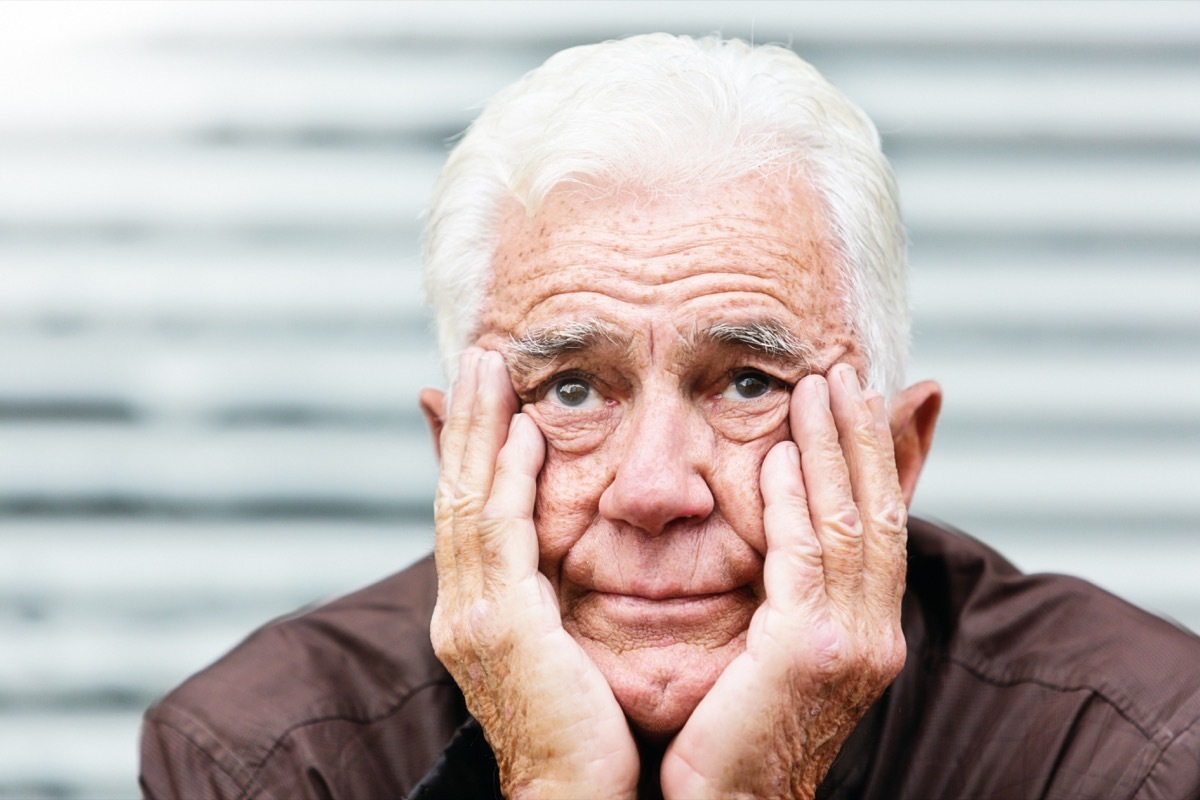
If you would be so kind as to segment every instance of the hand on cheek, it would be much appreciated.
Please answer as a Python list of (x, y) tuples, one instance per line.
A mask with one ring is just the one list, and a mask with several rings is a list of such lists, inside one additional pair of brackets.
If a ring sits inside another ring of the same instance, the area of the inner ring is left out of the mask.
[(469, 710), (481, 725), (496, 755), (505, 798), (633, 797), (638, 779), (639, 758), (624, 716), (603, 676), (563, 628), (557, 603), (545, 577), (538, 572), (538, 541), (532, 520), (538, 474), (545, 456), (545, 443), (536, 425), (524, 414), (517, 414), (517, 401), (500, 355), (473, 349), (465, 352), (441, 440), (442, 465), (435, 506), (438, 596), (431, 627), (434, 649), (464, 693)]
[(752, 620), (745, 652), (730, 664), (669, 748), (662, 767), (662, 785), (667, 798), (729, 797), (812, 797), (834, 757), (865, 711), (903, 668), (905, 649), (899, 618), (905, 571), (905, 514), (882, 397), (862, 393), (853, 368), (838, 364), (828, 376), (807, 376), (793, 391), (790, 414), (792, 439), (775, 445), (764, 460), (761, 477), (767, 547), (764, 571), (766, 599)]

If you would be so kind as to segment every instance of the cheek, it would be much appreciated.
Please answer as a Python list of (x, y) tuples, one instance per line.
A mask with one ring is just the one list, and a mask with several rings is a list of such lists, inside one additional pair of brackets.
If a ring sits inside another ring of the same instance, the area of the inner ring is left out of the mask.
[(765, 530), (763, 524), (763, 503), (760, 486), (761, 467), (766, 455), (773, 445), (788, 438), (789, 430), (786, 422), (763, 436), (746, 442), (724, 441), (718, 447), (718, 455), (709, 483), (722, 516), (738, 536), (760, 554), (766, 554)]
[(559, 562), (597, 517), (600, 498), (611, 477), (602, 446), (584, 454), (577, 454), (559, 449), (548, 441), (545, 461), (538, 480), (534, 520), (538, 535), (541, 560), (544, 569)]

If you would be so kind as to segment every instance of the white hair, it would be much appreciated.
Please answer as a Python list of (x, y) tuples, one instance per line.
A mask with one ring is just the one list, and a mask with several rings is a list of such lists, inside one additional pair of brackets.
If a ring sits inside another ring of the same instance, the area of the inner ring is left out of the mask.
[(552, 189), (565, 184), (600, 192), (621, 189), (679, 194), (718, 188), (749, 175), (805, 177), (825, 208), (844, 286), (846, 312), (868, 364), (867, 384), (889, 397), (902, 387), (909, 344), (906, 239), (900, 219), (893, 171), (881, 151), (878, 133), (866, 115), (806, 62), (783, 46), (750, 46), (743, 41), (651, 34), (563, 50), (498, 94), (488, 104), (449, 157), (433, 192), (424, 239), (425, 291), (435, 313), (441, 359), (448, 378), (453, 379), (459, 354), (473, 340), (498, 241), (502, 209), (514, 198), (532, 215)]

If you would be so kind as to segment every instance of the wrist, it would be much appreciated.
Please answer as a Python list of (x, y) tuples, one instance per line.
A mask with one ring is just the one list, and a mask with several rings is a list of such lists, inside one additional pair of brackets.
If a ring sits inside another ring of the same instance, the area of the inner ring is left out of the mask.
[(635, 766), (631, 774), (619, 774), (630, 770), (612, 769), (596, 763), (581, 764), (577, 762), (557, 764), (542, 762), (528, 765), (526, 769), (505, 769), (505, 764), (501, 763), (500, 777), (503, 795), (508, 800), (637, 800), (638, 771)]

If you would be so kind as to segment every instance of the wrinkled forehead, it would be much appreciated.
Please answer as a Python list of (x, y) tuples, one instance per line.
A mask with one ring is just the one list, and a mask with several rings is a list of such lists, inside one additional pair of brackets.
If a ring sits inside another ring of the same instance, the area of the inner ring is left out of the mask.
[(506, 331), (513, 334), (565, 314), (583, 323), (591, 310), (601, 313), (607, 307), (638, 308), (657, 315), (668, 314), (685, 327), (693, 310), (711, 324), (724, 304), (735, 310), (757, 305), (775, 317), (843, 324), (846, 320), (843, 283), (825, 213), (812, 192), (800, 182), (781, 184), (758, 178), (686, 196), (652, 196), (626, 191), (599, 193), (566, 189), (552, 191), (532, 214), (513, 201), (505, 208), (477, 333)]

